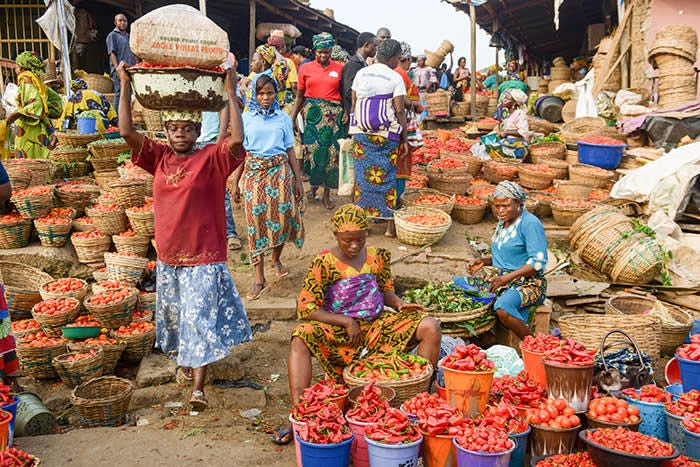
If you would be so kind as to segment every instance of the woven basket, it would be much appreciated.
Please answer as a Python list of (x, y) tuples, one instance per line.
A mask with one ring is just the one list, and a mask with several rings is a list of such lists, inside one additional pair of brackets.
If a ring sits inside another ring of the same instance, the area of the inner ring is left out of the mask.
[(482, 221), (488, 206), (487, 202), (482, 200), (482, 205), (477, 205), (455, 204), (452, 214), (452, 219), (461, 224), (468, 225), (477, 224)]
[(651, 299), (629, 294), (624, 294), (611, 297), (605, 302), (605, 312), (609, 314), (634, 315), (638, 315), (645, 314), (653, 309), (657, 299)]
[(474, 125), (475, 125), (477, 129), (483, 132), (489, 132), (493, 130), (496, 126), (499, 123), (477, 121)]
[(555, 172), (551, 169), (549, 173), (545, 173), (533, 170), (529, 164), (521, 164), (518, 171), (520, 185), (529, 189), (541, 190), (550, 186), (555, 177)]
[(467, 154), (455, 153), (451, 152), (449, 156), (467, 163), (467, 173), (475, 177), (480, 173), (483, 166), (484, 161), (477, 157)]
[(35, 311), (36, 307), (41, 305), (41, 301), (33, 306), (31, 313), (34, 319), (39, 322), (45, 334), (51, 337), (61, 337), (61, 328), (74, 321), (79, 315), (81, 309), (79, 300), (72, 298), (74, 304), (72, 308), (66, 312), (52, 315), (47, 315), (42, 313), (38, 313)]
[(554, 183), (556, 196), (561, 199), (574, 200), (588, 200), (590, 193), (593, 188), (592, 186), (565, 180), (555, 180)]
[(584, 345), (589, 349), (598, 349), (605, 335), (611, 330), (622, 329), (634, 339), (641, 350), (647, 353), (652, 359), (656, 360), (660, 357), (659, 334), (659, 322), (656, 318), (645, 315), (638, 316), (603, 314), (595, 315), (594, 320), (589, 314), (573, 314), (561, 316), (559, 322), (562, 338), (570, 338)]
[[(536, 208), (531, 211), (534, 215), (541, 219), (552, 216), (551, 204), (556, 198), (552, 193), (546, 192), (540, 192), (534, 191), (529, 193), (528, 194), (528, 199), (534, 199), (538, 201)], [(537, 199), (532, 195), (538, 195)]]
[(146, 257), (150, 243), (150, 236), (123, 237), (123, 236), (116, 235), (112, 237), (112, 239), (118, 253), (133, 253), (139, 255), (137, 256)]
[(58, 356), (53, 359), (52, 363), (58, 375), (63, 382), (70, 387), (74, 387), (82, 383), (101, 376), (103, 372), (103, 351), (98, 347), (92, 355), (75, 360), (66, 360), (71, 356), (79, 354), (81, 352), (69, 352)]
[(20, 167), (28, 171), (31, 175), (30, 186), (36, 186), (45, 185), (50, 180), (51, 166), (49, 159), (11, 159), (2, 162), (4, 166), (11, 169)]
[(557, 159), (550, 159), (546, 158), (544, 159), (540, 159), (540, 163), (546, 165), (554, 171), (554, 179), (561, 180), (566, 180), (569, 176), (569, 163), (563, 160)]
[(115, 235), (125, 231), (127, 227), (126, 217), (123, 211), (118, 211), (100, 212), (88, 207), (86, 209), (86, 213), (92, 220), (97, 231), (105, 235)]
[(151, 353), (155, 342), (156, 334), (155, 328), (152, 330), (134, 335), (129, 335), (123, 336), (114, 334), (114, 338), (124, 342), (126, 346), (122, 355), (123, 359), (131, 362), (140, 361), (142, 358)]
[(156, 306), (156, 292), (149, 292), (145, 293), (141, 292), (138, 297), (138, 303), (137, 308), (141, 311), (146, 311), (155, 312)]
[(429, 186), (434, 189), (447, 194), (464, 194), (469, 187), (469, 183), (473, 177), (468, 174), (456, 175), (434, 174), (428, 174)]
[(560, 135), (566, 144), (576, 144), (577, 141), (586, 136), (595, 135), (599, 135), (602, 131), (606, 124), (605, 120), (599, 117), (582, 117), (562, 125), (560, 132)]
[(93, 277), (97, 283), (100, 283), (108, 280), (107, 272), (106, 271), (106, 267), (93, 271)]
[(31, 318), (31, 311), (33, 307), (37, 302), (41, 301), (41, 297), (38, 290), (40, 285), (54, 279), (50, 275), (38, 269), (20, 263), (10, 262), (0, 262), (0, 275), (5, 287), (5, 296), (8, 306), (9, 313), (12, 320)]
[(159, 110), (144, 109), (143, 110), (144, 123), (147, 131), (152, 132), (162, 132), (164, 127), (161, 118)]
[(28, 219), (23, 219), (12, 223), (0, 223), (0, 249), (7, 249), (22, 248), (28, 244), (31, 236), (32, 225), (32, 221)]
[[(20, 330), (12, 329), (12, 334), (16, 339), (20, 339), (24, 336), (28, 334), (35, 333), (42, 330), (38, 322), (36, 327), (24, 330)], [(30, 322), (37, 322), (33, 319), (26, 319), (12, 322), (12, 326), (13, 325), (20, 323), (32, 321)]]
[(533, 163), (542, 163), (540, 159), (564, 159), (566, 150), (566, 146), (564, 143), (556, 142), (547, 142), (543, 143), (538, 143), (529, 146), (528, 151)]
[(662, 355), (673, 355), (678, 347), (681, 345), (689, 334), (694, 324), (693, 316), (689, 313), (680, 307), (662, 302), (660, 303), (679, 324), (662, 323), (660, 337), (660, 346)]
[(561, 67), (555, 66), (550, 69), (550, 79), (554, 81), (571, 81), (571, 69), (568, 67)]
[(147, 212), (136, 212), (126, 208), (126, 214), (130, 222), (132, 228), (138, 235), (152, 237), (155, 232), (154, 215), (153, 211)]
[(88, 311), (93, 314), (102, 327), (114, 329), (127, 325), (131, 322), (131, 318), (137, 301), (137, 293), (135, 288), (132, 295), (121, 301), (113, 304), (103, 305), (94, 305), (89, 302), (89, 298), (82, 303)]
[(67, 188), (71, 185), (58, 185), (55, 191), (55, 195), (59, 205), (65, 207), (72, 207), (81, 212), (86, 205), (96, 199), (99, 195), (99, 187), (96, 185), (89, 185), (80, 185), (81, 191), (71, 191)]
[(455, 313), (440, 313), (442, 312), (428, 310), (426, 315), (436, 318), (441, 323), (456, 323), (468, 321), (480, 318), (484, 315), (491, 313), (492, 308), (491, 304), (474, 309)]
[(80, 77), (86, 82), (88, 89), (94, 90), (103, 94), (108, 93), (112, 93), (113, 89), (113, 83), (111, 79), (103, 75), (95, 74), (89, 73), (91, 74), (86, 74)]
[(538, 118), (528, 114), (528, 127), (531, 132), (537, 132), (542, 133), (545, 135), (551, 133), (555, 130), (555, 126), (550, 122), (541, 118)]
[(450, 96), (448, 92), (444, 91), (435, 91), (437, 92), (425, 94), (425, 98), (428, 108), (428, 112), (430, 116), (435, 116), (436, 113), (443, 113), (449, 115), (450, 109)]
[(641, 235), (639, 238), (631, 237), (626, 240), (627, 245), (620, 254), (615, 256), (615, 264), (609, 276), (617, 283), (634, 284), (646, 284), (653, 280), (659, 273), (663, 264), (665, 254), (662, 248), (656, 240), (645, 235)]
[(64, 246), (69, 237), (72, 226), (72, 220), (69, 218), (64, 218), (70, 221), (66, 224), (52, 224), (40, 222), (39, 220), (34, 220), (34, 225), (37, 231), (41, 244), (46, 247), (60, 247)]
[(128, 409), (134, 390), (133, 384), (129, 380), (110, 376), (103, 376), (86, 382), (74, 388), (71, 394), (71, 401), (79, 416), (82, 424), (89, 427), (96, 426), (119, 426), (127, 422)]
[(109, 280), (117, 280), (131, 285), (135, 285), (139, 282), (146, 270), (148, 262), (148, 258), (124, 256), (113, 253), (105, 253), (104, 258), (106, 265)]
[(570, 229), (569, 239), (571, 248), (576, 249), (586, 244), (601, 234), (604, 230), (613, 229), (620, 235), (633, 229), (633, 223), (617, 209), (611, 206), (602, 205), (580, 217)]
[(79, 262), (85, 264), (99, 264), (104, 262), (104, 253), (109, 251), (111, 244), (111, 238), (106, 235), (101, 238), (80, 238), (73, 235), (71, 237), (71, 242), (75, 248), (78, 259)]
[(52, 162), (64, 163), (79, 162), (85, 162), (87, 156), (87, 152), (85, 148), (66, 148), (59, 146), (50, 151), (49, 157)]
[(39, 293), (43, 301), (50, 299), (71, 297), (81, 301), (84, 299), (87, 294), (88, 290), (87, 282), (81, 279), (72, 278), (79, 281), (83, 284), (83, 287), (75, 290), (64, 292), (51, 292), (46, 289), (46, 287), (55, 280), (52, 280), (42, 284), (39, 288)]
[[(382, 380), (379, 384), (382, 386), (389, 387), (395, 391), (395, 397), (391, 402), (391, 406), (398, 407), (405, 401), (412, 398), (419, 393), (428, 391), (430, 387), (433, 370), (433, 366), (428, 362), (427, 366), (424, 372), (416, 376), (402, 380), (394, 381), (390, 381)], [(343, 379), (348, 387), (360, 386), (364, 386), (372, 380), (354, 377), (351, 372), (353, 365), (343, 368)]]
[(95, 231), (96, 229), (94, 225), (95, 224), (90, 223), (77, 221), (73, 221), (73, 225), (72, 223), (73, 228), (76, 232)]
[(565, 160), (570, 164), (575, 164), (579, 163), (578, 152), (577, 150), (571, 150), (567, 148)]
[[(394, 216), (398, 240), (405, 244), (421, 246), (437, 242), (443, 237), (451, 225), (452, 221), (451, 217), (441, 210), (424, 207), (414, 206), (395, 211)], [(441, 217), (445, 223), (439, 226), (425, 226), (413, 224), (406, 221), (405, 217), (413, 215), (435, 215)]]
[(98, 170), (94, 172), (95, 180), (98, 186), (103, 189), (108, 189), (108, 184), (111, 182), (119, 179), (119, 172), (115, 169), (113, 170)]
[(24, 167), (20, 166), (12, 166), (6, 164), (5, 167), (9, 177), (9, 180), (13, 190), (17, 191), (25, 189), (29, 187), (32, 179), (32, 175), (30, 171)]
[(16, 349), (16, 352), (25, 375), (38, 379), (57, 379), (57, 373), (52, 364), (54, 358), (66, 352), (66, 341), (59, 344), (49, 346), (35, 347), (27, 347), (20, 341)]
[(101, 138), (100, 133), (87, 134), (83, 134), (60, 132), (56, 132), (54, 133), (58, 140), (59, 146), (85, 147), (90, 143), (97, 140)]
[(583, 214), (593, 209), (594, 205), (584, 206), (580, 207), (566, 206), (561, 205), (558, 201), (552, 201), (551, 207), (553, 218), (556, 224), (562, 226), (571, 226)]
[(89, 151), (96, 159), (112, 159), (117, 160), (119, 154), (130, 151), (130, 146), (125, 142), (118, 141), (120, 142), (105, 142), (93, 143), (88, 146)]
[(453, 115), (459, 117), (465, 117), (470, 115), (471, 108), (470, 101), (464, 101), (460, 102), (453, 102), (452, 113)]
[[(401, 204), (402, 207), (419, 206), (429, 207), (441, 210), (449, 215), (452, 211), (454, 207), (454, 195), (447, 195), (439, 191), (431, 189), (409, 189), (404, 192), (400, 198)], [(424, 195), (438, 195), (447, 197), (448, 201), (442, 204), (433, 204), (429, 205), (416, 203), (417, 199)]]
[(47, 193), (35, 195), (18, 197), (13, 195), (11, 199), (17, 210), (25, 219), (34, 219), (45, 216), (54, 205), (54, 200), (53, 189)]
[(114, 195), (119, 206), (124, 209), (143, 206), (145, 200), (146, 192), (145, 181), (141, 179), (121, 179), (108, 183), (108, 188)]
[(118, 160), (118, 156), (102, 157), (98, 157), (93, 154), (90, 158), (90, 163), (93, 169), (96, 171), (118, 170), (119, 165)]
[(572, 182), (590, 186), (593, 188), (603, 188), (615, 178), (615, 172), (584, 164), (572, 164), (569, 168), (569, 177)]
[(519, 166), (522, 161), (516, 159), (514, 160), (489, 160), (484, 163), (484, 178), (490, 182), (496, 184), (508, 180), (512, 181), (516, 179), (518, 175)]
[(103, 357), (102, 366), (103, 368), (102, 375), (112, 375), (126, 345), (124, 342), (119, 342), (115, 344), (100, 344), (102, 345), (85, 344), (80, 341), (75, 342), (70, 342), (68, 345), (68, 350), (72, 352), (83, 352), (95, 349), (101, 349)]
[(65, 179), (85, 177), (90, 173), (92, 169), (90, 163), (86, 162), (73, 162), (71, 163), (60, 163), (52, 165), (53, 172), (53, 180), (57, 181), (61, 181)]
[(497, 318), (490, 321), (479, 326), (474, 328), (473, 332), (467, 329), (458, 327), (441, 327), (441, 334), (453, 337), (459, 337), (465, 339), (471, 339), (475, 336), (478, 336), (489, 331), (494, 328), (497, 322)]
[[(426, 168), (426, 172), (429, 174), (459, 175), (461, 175), (469, 173), (469, 169), (465, 162), (464, 167), (456, 168), (445, 169), (438, 167), (434, 166), (434, 161), (431, 161)], [(442, 156), (440, 160), (444, 159)], [(465, 161), (460, 160), (461, 163)], [(454, 160), (458, 160), (460, 159), (456, 159)]]
[(490, 97), (479, 94), (477, 94), (475, 103), (476, 113), (479, 116), (484, 116), (488, 115), (489, 105), (490, 101)]
[[(487, 202), (487, 204), (491, 200), (493, 193), (495, 189), (495, 186), (490, 184), (479, 184), (475, 185), (471, 185), (467, 191), (467, 195), (472, 196)], [(490, 187), (490, 193), (486, 195), (479, 194), (475, 194), (476, 191), (486, 187)]]

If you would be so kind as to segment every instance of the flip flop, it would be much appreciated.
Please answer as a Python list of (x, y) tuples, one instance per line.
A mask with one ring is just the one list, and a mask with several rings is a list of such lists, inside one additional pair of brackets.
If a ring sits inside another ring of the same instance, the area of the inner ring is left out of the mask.
[[(255, 300), (259, 299), (261, 295), (269, 289), (269, 287), (267, 287), (265, 283), (254, 283), (252, 289), (246, 295), (247, 298), (251, 300)], [(262, 287), (260, 289), (256, 294), (252, 293), (253, 290), (258, 286)]]
[(177, 372), (183, 380), (188, 381), (193, 381), (192, 370), (186, 371), (184, 367), (177, 367)]
[(209, 405), (208, 401), (203, 392), (195, 389), (192, 393), (191, 398), (189, 404), (194, 411), (201, 412), (207, 409)]
[(336, 204), (333, 200), (329, 199), (327, 201), (323, 201), (323, 203), (324, 207), (328, 210), (332, 210), (335, 209), (336, 205)]
[(283, 266), (281, 262), (278, 262), (274, 264), (276, 277), (281, 278), (285, 277), (289, 275), (289, 270), (285, 267)]
[(286, 429), (281, 426), (275, 435), (271, 436), (271, 440), (276, 444), (281, 445), (287, 445), (291, 443), (293, 439), (293, 429)]

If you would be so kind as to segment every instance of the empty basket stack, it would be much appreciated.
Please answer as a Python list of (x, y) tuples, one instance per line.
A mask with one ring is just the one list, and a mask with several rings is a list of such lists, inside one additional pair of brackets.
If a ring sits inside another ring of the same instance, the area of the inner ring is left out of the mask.
[(653, 46), (649, 53), (649, 59), (651, 63), (658, 71), (658, 86), (659, 106), (663, 108), (671, 107), (696, 100), (697, 91), (696, 74), (694, 68), (698, 45), (697, 34), (693, 27), (685, 25), (669, 25), (658, 32)]

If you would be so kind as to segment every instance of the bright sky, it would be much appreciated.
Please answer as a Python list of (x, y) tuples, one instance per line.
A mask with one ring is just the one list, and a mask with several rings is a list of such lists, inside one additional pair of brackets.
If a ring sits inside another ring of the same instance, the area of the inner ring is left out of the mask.
[[(318, 9), (330, 8), (334, 10), (335, 19), (361, 32), (366, 31), (375, 33), (379, 27), (385, 26), (390, 30), (394, 39), (406, 41), (411, 45), (414, 56), (427, 49), (435, 51), (443, 40), (447, 39), (455, 45), (454, 60), (455, 67), (458, 57), (463, 56), (467, 58), (467, 66), (470, 67), (470, 16), (456, 10), (451, 4), (436, 0), (311, 0), (311, 6)], [(477, 69), (482, 69), (495, 62), (495, 49), (488, 46), (489, 36), (477, 26)], [(503, 59), (501, 54), (501, 64)]]

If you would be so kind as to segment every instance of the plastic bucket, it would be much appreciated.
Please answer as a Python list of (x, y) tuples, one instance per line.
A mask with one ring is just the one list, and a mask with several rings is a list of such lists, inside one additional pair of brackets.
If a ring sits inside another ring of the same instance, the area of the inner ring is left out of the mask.
[(675, 357), (668, 360), (664, 368), (664, 374), (666, 381), (668, 385), (672, 385), (679, 384), (683, 393), (681, 380), (680, 371), (678, 360)]
[(687, 456), (696, 461), (700, 461), (700, 435), (689, 431), (685, 427), (681, 426), (682, 431), (684, 435), (684, 439), (686, 450)]
[(457, 462), (455, 446), (453, 443), (454, 436), (442, 435), (432, 436), (423, 432), (422, 456), (424, 467), (457, 467)]
[(3, 414), (2, 413), (3, 417), (7, 416), (0, 424), (0, 451), (4, 451), (8, 445), (8, 441), (9, 429), (10, 424), (13, 419), (12, 414), (4, 410), (0, 410)]
[(659, 402), (647, 402), (626, 398), (629, 404), (632, 404), (640, 410), (640, 414), (641, 422), (639, 426), (639, 433), (654, 436), (663, 441), (668, 441), (668, 435), (665, 412), (663, 403)]
[(675, 383), (669, 385), (664, 388), (666, 392), (667, 392), (672, 395), (671, 396), (673, 401), (677, 401), (684, 392), (683, 387), (681, 383)]
[(302, 467), (348, 467), (350, 462), (350, 451), (354, 436), (347, 440), (340, 443), (330, 444), (325, 445), (306, 442), (297, 436), (296, 439), (300, 444)]
[(668, 441), (678, 449), (681, 455), (686, 455), (686, 451), (685, 436), (681, 424), (683, 417), (667, 412), (669, 411), (664, 410), (666, 417), (666, 422), (668, 437)]
[(290, 413), (289, 420), (292, 425), (293, 432), (294, 438), (297, 467), (303, 467), (302, 464), (300, 445), (297, 441), (297, 436), (306, 436), (307, 432), (307, 426), (305, 422), (300, 422), (295, 420)]
[[(369, 465), (385, 467), (417, 467), (420, 454), (421, 444), (423, 440), (422, 438), (410, 444), (392, 444), (380, 443), (365, 437), (365, 443), (367, 447), (369, 455)], [(353, 460), (353, 467), (359, 466)]]
[(2, 407), (2, 409), (12, 414), (12, 418), (10, 422), (8, 434), (8, 440), (7, 445), (12, 446), (14, 441), (15, 421), (17, 414), (17, 406), (19, 402), (19, 398), (17, 396), (13, 396), (14, 402)]
[(615, 145), (607, 145), (587, 143), (577, 140), (579, 163), (591, 165), (610, 170), (617, 169), (621, 162), (624, 150), (628, 144), (622, 143)]
[(464, 448), (457, 443), (455, 438), (453, 441), (456, 451), (458, 467), (509, 467), (511, 460), (511, 455), (517, 445), (517, 441), (514, 441), (514, 447), (513, 447), (507, 451), (498, 453), (490, 453), (471, 451)]
[(593, 381), (594, 365), (584, 366), (572, 366), (553, 363), (543, 362), (546, 378), (549, 398), (556, 399), (563, 398), (578, 413), (587, 412), (590, 398), (590, 392)]
[(684, 391), (687, 392), (693, 389), (700, 390), (700, 362), (696, 361), (688, 360), (681, 358), (676, 355), (675, 357), (678, 362), (680, 370), (680, 375)]
[(354, 435), (354, 440), (351, 447), (351, 456), (354, 467), (369, 467), (370, 464), (368, 450), (368, 446), (365, 437), (365, 431), (368, 426), (374, 423), (370, 423), (360, 422), (346, 416), (347, 422)]
[(525, 349), (521, 346), (520, 346), (524, 368), (532, 378), (540, 384), (543, 388), (547, 388), (545, 369), (542, 360), (544, 354), (536, 352), (529, 351)]
[(418, 416), (409, 412), (405, 409), (404, 404), (402, 404), (399, 409), (405, 414), (406, 414), (409, 419), (410, 423), (414, 423), (414, 424), (418, 422)]
[(438, 395), (441, 398), (446, 401), (447, 400), (446, 389), (435, 382), (434, 384)]
[(525, 432), (516, 434), (511, 434), (510, 436), (515, 442), (515, 447), (512, 452), (510, 458), (509, 467), (520, 467), (524, 466), (527, 447), (528, 438), (531, 431), (531, 427), (529, 425), (528, 428)]
[(56, 420), (52, 412), (48, 410), (39, 397), (35, 394), (28, 392), (24, 392), (17, 395), (19, 399), (16, 410), (15, 432), (15, 436), (19, 437), (24, 436), (35, 436), (53, 434), (56, 427)]
[(445, 380), (446, 398), (448, 404), (462, 412), (465, 416), (472, 417), (482, 414), (488, 401), (491, 386), (495, 370), (487, 372), (477, 372), (461, 371), (447, 368), (443, 368)]
[(570, 454), (576, 445), (578, 432), (581, 428), (581, 426), (565, 429), (559, 429), (542, 427), (535, 425), (531, 425), (530, 442), (530, 458), (536, 458), (558, 454)]
[(92, 117), (77, 117), (77, 124), (78, 134), (92, 134), (96, 132), (96, 119)]

